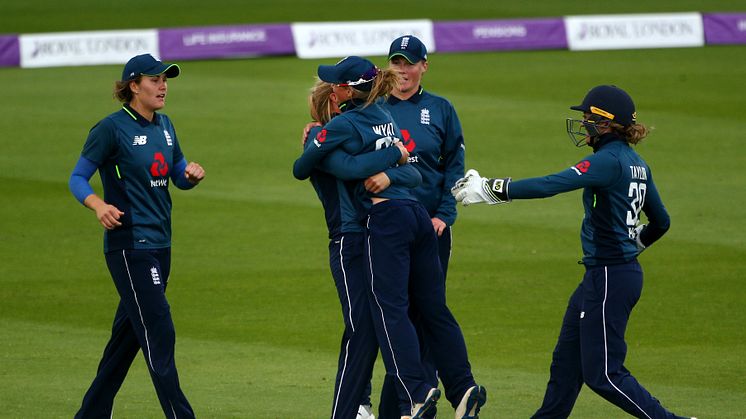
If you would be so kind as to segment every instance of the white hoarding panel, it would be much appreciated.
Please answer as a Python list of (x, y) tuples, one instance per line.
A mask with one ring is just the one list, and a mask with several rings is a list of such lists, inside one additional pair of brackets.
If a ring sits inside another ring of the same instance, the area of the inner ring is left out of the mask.
[(352, 55), (367, 56), (376, 56), (387, 55), (390, 44), (396, 38), (402, 35), (412, 34), (421, 39), (429, 51), (435, 51), (432, 20), (404, 20), (399, 21), (340, 22), (308, 23), (295, 23), (291, 26), (297, 55), (301, 58), (317, 58), (340, 57)]
[(573, 50), (632, 49), (643, 48), (694, 47), (704, 46), (704, 36), (702, 15), (698, 13), (672, 13), (667, 14), (608, 15), (584, 16), (569, 16), (565, 18), (566, 30), (569, 48)]
[(42, 67), (110, 64), (122, 64), (135, 55), (150, 53), (157, 57), (159, 53), (157, 30), (133, 30), (55, 33), (20, 35), (20, 61), (21, 67)]

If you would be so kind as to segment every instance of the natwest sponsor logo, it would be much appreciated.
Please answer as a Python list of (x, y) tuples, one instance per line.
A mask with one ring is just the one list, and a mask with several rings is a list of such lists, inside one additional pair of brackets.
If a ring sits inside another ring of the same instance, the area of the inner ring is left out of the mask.
[(168, 187), (168, 178), (163, 178), (154, 180), (150, 179), (150, 186), (153, 187)]
[(160, 177), (168, 175), (169, 168), (164, 156), (161, 152), (156, 152), (154, 155), (154, 160), (150, 168), (150, 172), (153, 177)]
[(415, 141), (411, 136), (410, 132), (406, 129), (401, 129), (402, 135), (402, 144), (403, 144), (409, 153), (413, 152), (416, 147), (416, 143)]
[(604, 16), (572, 16), (565, 18), (568, 44), (571, 50), (617, 49), (704, 46), (704, 33), (702, 17), (699, 13), (673, 13), (670, 14), (610, 15)]
[(570, 168), (575, 171), (578, 175), (583, 176), (581, 175), (587, 173), (591, 165), (591, 163), (587, 160), (585, 160), (580, 162), (574, 166)]

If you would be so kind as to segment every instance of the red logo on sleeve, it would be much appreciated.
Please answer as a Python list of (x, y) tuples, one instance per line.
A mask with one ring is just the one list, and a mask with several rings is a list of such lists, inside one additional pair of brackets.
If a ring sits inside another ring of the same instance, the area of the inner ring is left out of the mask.
[(408, 152), (412, 153), (416, 146), (416, 144), (413, 138), (411, 138), (409, 131), (405, 129), (401, 129), (403, 140), (402, 142)]
[(168, 173), (169, 168), (164, 156), (161, 152), (156, 152), (154, 155), (154, 161), (151, 165), (150, 172), (153, 177), (166, 176)]
[(590, 167), (590, 162), (587, 160), (585, 160), (579, 163), (574, 166), (576, 168), (581, 172), (583, 173), (587, 173)]
[(327, 131), (326, 129), (323, 129), (317, 134), (316, 139), (319, 143), (323, 143), (326, 139)]

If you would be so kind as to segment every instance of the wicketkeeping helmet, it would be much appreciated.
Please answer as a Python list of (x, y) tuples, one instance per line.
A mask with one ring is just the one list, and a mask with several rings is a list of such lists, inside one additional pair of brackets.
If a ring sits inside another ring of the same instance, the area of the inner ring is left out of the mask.
[(633, 100), (624, 90), (612, 85), (601, 85), (595, 87), (588, 92), (580, 105), (571, 106), (570, 109), (592, 114), (588, 120), (579, 120), (568, 118), (566, 122), (568, 135), (577, 146), (585, 145), (586, 136), (593, 138), (599, 136), (595, 124), (605, 120), (615, 122), (625, 127), (632, 125), (636, 122), (636, 112)]
[(626, 127), (635, 123), (636, 119), (635, 105), (632, 99), (624, 90), (612, 85), (602, 85), (593, 88), (588, 92), (583, 100), (581, 105), (571, 106), (570, 109), (589, 113), (600, 116), (618, 123)]

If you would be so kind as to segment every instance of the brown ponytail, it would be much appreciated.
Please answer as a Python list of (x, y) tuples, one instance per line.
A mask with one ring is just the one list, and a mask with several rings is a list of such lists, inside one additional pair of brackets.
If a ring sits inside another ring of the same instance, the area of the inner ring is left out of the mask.
[(619, 135), (623, 136), (629, 144), (635, 145), (642, 141), (649, 134), (652, 129), (643, 124), (636, 123), (626, 127), (616, 123), (612, 123), (610, 127), (613, 131)]
[(124, 81), (116, 81), (114, 85), (113, 93), (113, 97), (123, 103), (130, 103), (133, 98), (133, 93), (129, 87), (130, 81), (135, 81), (137, 85), (141, 82), (142, 76), (138, 76), (138, 77), (132, 80)]

